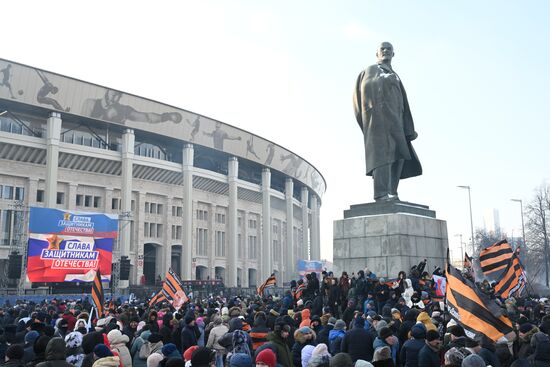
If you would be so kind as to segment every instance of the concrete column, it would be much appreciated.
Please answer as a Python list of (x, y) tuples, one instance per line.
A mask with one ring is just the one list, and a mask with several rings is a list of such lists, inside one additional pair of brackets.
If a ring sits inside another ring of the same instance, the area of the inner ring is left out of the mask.
[(316, 243), (317, 248), (316, 250), (319, 258), (321, 261), (321, 247), (320, 228), (320, 209), (321, 205), (320, 198), (318, 198), (317, 202), (315, 219), (317, 224), (316, 229), (317, 234), (316, 235), (317, 241), (317, 245)]
[(249, 287), (249, 280), (248, 275), (249, 263), (248, 240), (249, 233), (248, 224), (248, 212), (244, 211), (242, 214), (242, 229), (241, 234), (243, 241), (243, 248), (242, 252), (243, 254), (242, 265), (243, 272), (242, 287)]
[(76, 210), (76, 198), (78, 185), (74, 183), (69, 183), (68, 187), (67, 198), (67, 206), (68, 210)]
[[(120, 211), (123, 213), (131, 213), (132, 182), (133, 178), (133, 164), (135, 137), (132, 129), (127, 129), (122, 136), (122, 166), (121, 189), (121, 207)], [(129, 256), (130, 248), (130, 225), (126, 225), (121, 227), (120, 240), (120, 252), (121, 256)]]
[(183, 230), (181, 266), (181, 279), (188, 280), (192, 279), (192, 259), (193, 231), (192, 220), (193, 222), (193, 194), (193, 169), (194, 149), (192, 144), (185, 144), (183, 148), (182, 173), (183, 173)]
[(165, 266), (163, 270), (164, 275), (171, 267), (172, 249), (173, 242), (177, 241), (172, 239), (172, 227), (173, 223), (171, 213), (171, 208), (172, 198), (168, 197), (165, 197), (163, 203), (164, 208), (162, 216), (164, 217), (162, 221), (164, 229), (163, 234), (165, 247), (164, 250), (164, 262)]
[[(126, 256), (130, 258), (132, 265), (136, 264), (130, 256), (131, 226), (129, 222), (130, 217), (128, 215), (131, 211), (132, 184), (133, 178), (133, 166), (135, 137), (132, 129), (126, 129), (122, 136), (122, 146), (121, 185), (121, 208), (120, 212), (124, 214), (120, 220), (119, 226), (120, 230), (119, 236), (120, 242), (120, 256)], [(121, 281), (118, 285), (122, 288), (128, 287), (130, 281)], [(119, 259), (113, 259), (113, 261), (117, 261)]]
[(311, 239), (310, 243), (311, 251), (310, 256), (312, 260), (320, 260), (320, 245), (319, 240), (318, 205), (318, 198), (314, 193), (311, 198)]
[(145, 238), (144, 234), (145, 212), (144, 206), (145, 200), (145, 192), (140, 192), (137, 197), (135, 205), (135, 209), (133, 213), (133, 217), (134, 225), (137, 229), (136, 234), (137, 234), (135, 243), (138, 261), (137, 265), (136, 276), (138, 280), (138, 285), (143, 274), (144, 268), (144, 250)]
[(272, 231), (271, 218), (271, 207), (270, 196), (271, 174), (269, 168), (264, 168), (262, 172), (262, 232), (260, 257), (260, 282), (264, 282), (271, 274), (273, 270), (272, 246), (271, 235)]
[(30, 177), (28, 180), (25, 195), (24, 202), (29, 206), (37, 206), (36, 195), (37, 197), (38, 183), (38, 179), (34, 177)]
[(303, 186), (301, 190), (301, 197), (302, 219), (302, 235), (301, 252), (303, 261), (309, 259), (308, 245), (309, 247), (309, 231), (308, 208), (308, 191), (307, 187)]
[(293, 222), (294, 218), (293, 209), (293, 196), (294, 186), (292, 178), (287, 178), (285, 182), (285, 191), (286, 213), (286, 236), (285, 240), (286, 244), (286, 259), (284, 259), (284, 266), (283, 281), (289, 281), (295, 278), (296, 272), (296, 260), (294, 257), (294, 248), (295, 244), (293, 242)]
[(228, 234), (227, 261), (225, 285), (229, 287), (237, 287), (237, 268), (238, 246), (237, 236), (238, 228), (237, 196), (238, 188), (237, 182), (238, 176), (238, 161), (236, 157), (230, 157), (228, 163), (228, 180), (229, 190), (228, 194), (229, 198), (228, 209)]
[(55, 112), (51, 112), (50, 116), (47, 120), (47, 130), (46, 141), (47, 145), (46, 168), (45, 195), (45, 207), (50, 208), (56, 208), (57, 186), (59, 151), (59, 147), (62, 121), (60, 113)]
[[(112, 208), (113, 190), (112, 188), (105, 188), (105, 192), (102, 204), (103, 204), (103, 212), (108, 213), (118, 213), (118, 208), (114, 209)], [(75, 187), (70, 187), (72, 186), (70, 183), (69, 187), (68, 196), (73, 203), (69, 202), (69, 208), (71, 208), (71, 205), (75, 206), (76, 192), (76, 184)], [(132, 251), (131, 247), (129, 250)], [(74, 198), (71, 197), (74, 196)]]

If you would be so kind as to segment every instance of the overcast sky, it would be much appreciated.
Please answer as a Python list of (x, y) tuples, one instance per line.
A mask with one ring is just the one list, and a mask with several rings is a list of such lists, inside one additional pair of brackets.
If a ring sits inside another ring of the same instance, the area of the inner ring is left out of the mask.
[(501, 223), (508, 234), (521, 235), (520, 207), (509, 198), (530, 199), (534, 189), (550, 176), (548, 159), (550, 83), (548, 40), (550, 36), (549, 3), (545, 1), (319, 1), (95, 1), (87, 3), (75, 1), (13, 1), (2, 4), (2, 57), (160, 101), (241, 127), (289, 148), (315, 165), (327, 181), (328, 189), (322, 200), (321, 217), (322, 258), (332, 259), (332, 221), (341, 218), (348, 205), (372, 201), (372, 178), (364, 176), (364, 151), (362, 134), (354, 118), (351, 99), (357, 73), (375, 61), (376, 46), (382, 41), (392, 41), (396, 54), (392, 64), (403, 80), (419, 136), (414, 144), (424, 169), (423, 176), (400, 181), (400, 199), (428, 205), (437, 212), (437, 217), (447, 221), (450, 245), (458, 247), (458, 233), (468, 240), (470, 231), (467, 191), (455, 187), (459, 185), (471, 185), (474, 226), (483, 227), (483, 211), (495, 208), (500, 211)]

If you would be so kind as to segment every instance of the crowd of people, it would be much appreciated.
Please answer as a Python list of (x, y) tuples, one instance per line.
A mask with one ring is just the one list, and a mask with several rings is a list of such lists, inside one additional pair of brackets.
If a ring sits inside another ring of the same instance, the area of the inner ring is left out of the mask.
[(102, 317), (90, 316), (91, 305), (88, 300), (56, 300), (38, 303), (19, 301), (14, 305), (5, 304), (0, 310), (0, 359), (5, 367), (176, 367), (181, 366), (204, 367), (320, 367), (485, 367), (550, 367), (550, 306), (547, 299), (530, 297), (502, 300), (502, 306), (514, 325), (514, 335), (494, 341), (484, 336), (473, 336), (446, 313), (444, 300), (438, 297), (433, 283), (422, 262), (407, 273), (402, 270), (394, 280), (379, 278), (367, 269), (350, 274), (343, 272), (339, 278), (325, 271), (320, 278), (314, 273), (308, 274), (304, 280), (293, 281), (284, 294), (269, 294), (268, 288), (262, 296), (225, 298), (221, 296), (191, 300), (177, 311), (167, 302), (151, 305), (137, 302), (113, 303)]

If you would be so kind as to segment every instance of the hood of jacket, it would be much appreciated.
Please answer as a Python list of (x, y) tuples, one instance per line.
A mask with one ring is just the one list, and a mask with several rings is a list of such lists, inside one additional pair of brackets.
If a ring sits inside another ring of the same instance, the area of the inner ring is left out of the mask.
[(103, 336), (101, 332), (100, 332), (95, 331), (90, 333), (83, 336), (82, 345), (83, 350), (85, 354), (89, 354), (93, 352), (94, 347), (98, 344), (104, 343), (103, 342)]
[(118, 367), (120, 364), (120, 358), (117, 356), (108, 356), (110, 357), (105, 357), (97, 360), (94, 362), (93, 367)]
[(66, 346), (64, 340), (61, 338), (56, 337), (51, 339), (48, 343), (46, 347), (45, 354), (47, 361), (60, 360), (65, 360), (66, 352)]
[(128, 336), (121, 333), (120, 330), (114, 329), (109, 332), (107, 336), (110, 344), (113, 346), (118, 345), (125, 344), (129, 342), (129, 338)]
[(345, 333), (345, 330), (334, 330), (334, 329), (329, 332), (329, 341), (331, 342), (335, 339), (339, 337), (344, 337)]
[(311, 310), (306, 308), (301, 311), (302, 320), (307, 319), (309, 319), (311, 315)]

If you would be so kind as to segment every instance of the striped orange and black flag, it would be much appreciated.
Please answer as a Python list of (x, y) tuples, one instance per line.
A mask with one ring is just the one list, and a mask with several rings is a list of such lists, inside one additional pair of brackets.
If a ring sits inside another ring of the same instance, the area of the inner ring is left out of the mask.
[(271, 276), (262, 284), (258, 287), (257, 291), (260, 296), (263, 297), (265, 289), (275, 287), (276, 285), (276, 279), (275, 274), (271, 274)]
[(446, 302), (451, 316), (463, 326), (468, 336), (472, 338), (480, 337), (483, 334), (495, 342), (501, 337), (513, 331), (512, 322), (503, 314), (503, 310), (492, 300), (478, 289), (473, 282), (463, 277), (460, 271), (447, 263), (447, 285)]
[(164, 293), (167, 299), (173, 301), (172, 305), (177, 309), (178, 309), (189, 300), (183, 288), (182, 282), (178, 275), (170, 268), (167, 273), (164, 281), (162, 290)]
[(97, 312), (98, 318), (102, 317), (104, 313), (104, 292), (102, 284), (100, 272), (98, 267), (92, 286), (92, 293), (91, 291), (92, 300)]
[(506, 269), (494, 287), (495, 291), (495, 294), (499, 296), (504, 299), (508, 298), (516, 293), (519, 297), (521, 295), (521, 291), (524, 289), (526, 281), (526, 277), (522, 266), (519, 259), (515, 253), (514, 253)]
[(301, 299), (303, 293), (306, 288), (306, 285), (303, 283), (298, 285), (294, 293), (294, 300), (297, 301), (300, 299)]
[(512, 257), (513, 253), (512, 247), (508, 244), (506, 240), (502, 240), (482, 250), (480, 253), (479, 262), (480, 260), (481, 269), (484, 275), (487, 275), (496, 271), (502, 270), (507, 267), (509, 262)]
[(149, 300), (148, 305), (150, 307), (154, 307), (156, 304), (164, 301), (167, 300), (163, 290), (161, 290), (157, 293)]

